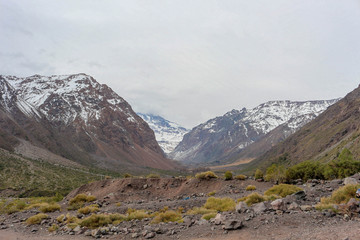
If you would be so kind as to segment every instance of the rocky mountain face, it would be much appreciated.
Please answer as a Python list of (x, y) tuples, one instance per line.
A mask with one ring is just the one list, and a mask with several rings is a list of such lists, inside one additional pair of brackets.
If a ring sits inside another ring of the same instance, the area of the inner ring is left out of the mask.
[(21, 143), (26, 142), (32, 145), (46, 149), (61, 156), (83, 164), (112, 169), (112, 170), (135, 166), (150, 167), (166, 169), (174, 168), (174, 163), (166, 159), (162, 150), (157, 143), (153, 132), (146, 123), (135, 113), (127, 102), (106, 85), (100, 84), (92, 77), (84, 74), (76, 74), (74, 75), (46, 76), (36, 75), (24, 78), (20, 78), (13, 76), (0, 76), (0, 123), (1, 129), (0, 146), (16, 151)]
[(160, 116), (150, 114), (136, 113), (147, 122), (150, 128), (154, 131), (156, 139), (163, 150), (166, 154), (172, 152), (175, 148), (181, 141), (186, 133), (190, 131), (190, 130), (180, 126), (179, 124), (169, 121), (165, 119)]
[[(334, 103), (338, 101), (338, 99), (323, 101), (307, 101), (303, 102), (281, 101), (271, 101), (260, 105), (252, 109), (233, 110), (220, 117), (217, 117), (201, 124), (185, 135), (182, 142), (168, 155), (174, 159), (179, 160), (187, 164), (220, 164), (225, 162), (234, 161), (240, 158), (245, 157), (253, 158), (267, 150), (296, 131), (305, 124), (309, 122)], [(263, 139), (267, 139), (262, 141), (261, 148), (246, 152), (249, 147)], [(243, 156), (240, 155), (244, 150), (246, 154)]]
[(337, 158), (338, 154), (345, 148), (348, 148), (354, 156), (354, 159), (360, 159), (360, 153), (360, 86), (332, 106), (331, 106), (314, 120), (304, 126), (298, 131), (282, 142), (278, 144), (252, 162), (249, 166), (267, 166), (272, 163), (281, 161), (289, 165), (298, 163), (305, 160), (318, 160), (326, 162)]

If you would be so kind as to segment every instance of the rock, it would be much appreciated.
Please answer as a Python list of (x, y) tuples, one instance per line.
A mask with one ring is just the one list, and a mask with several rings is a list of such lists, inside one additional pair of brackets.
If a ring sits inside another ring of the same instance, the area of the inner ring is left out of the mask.
[(244, 212), (249, 209), (249, 208), (245, 202), (240, 201), (236, 206), (235, 208), (238, 213), (240, 213)]
[(343, 184), (343, 180), (339, 179), (335, 179), (333, 180), (329, 183), (334, 184), (340, 185)]
[(232, 220), (228, 220), (224, 222), (224, 224), (223, 229), (226, 230), (234, 230), (239, 229), (243, 226), (242, 221), (234, 219), (230, 219)]
[(263, 202), (255, 204), (252, 206), (253, 211), (257, 214), (260, 214), (266, 211), (267, 209), (267, 208)]
[(214, 224), (217, 225), (219, 225), (223, 223), (225, 221), (226, 217), (223, 215), (219, 213), (215, 216), (214, 220)]
[(295, 210), (299, 209), (299, 204), (298, 204), (295, 202), (291, 203), (288, 207), (288, 210)]
[(144, 184), (146, 185), (143, 185), (143, 189), (147, 189), (148, 188), (148, 184)]
[(37, 232), (39, 230), (35, 228), (32, 228), (31, 231), (33, 233)]
[(81, 231), (81, 227), (80, 226), (76, 226), (73, 230), (75, 233), (79, 233)]
[(154, 232), (151, 232), (147, 233), (144, 237), (145, 239), (149, 239), (154, 238), (156, 234)]
[(101, 235), (100, 229), (95, 229), (91, 231), (91, 236), (95, 238)]
[(6, 225), (1, 225), (0, 228), (2, 230), (7, 229), (9, 227)]
[(103, 227), (99, 229), (101, 230), (100, 231), (101, 235), (105, 235), (109, 234), (110, 229), (108, 228), (110, 227)]
[(134, 238), (138, 238), (140, 235), (137, 233), (133, 233), (131, 237)]
[(351, 211), (355, 211), (357, 210), (359, 206), (359, 202), (354, 198), (352, 198), (348, 201), (347, 206), (347, 208)]
[(283, 199), (277, 199), (272, 202), (271, 203), (272, 209), (274, 210), (278, 210), (285, 211), (286, 209), (286, 205), (284, 203)]
[(302, 211), (310, 211), (314, 208), (312, 206), (308, 205), (301, 205), (300, 208)]
[(291, 195), (294, 196), (295, 196), (296, 200), (300, 201), (304, 201), (306, 199), (306, 195), (305, 191), (302, 190), (297, 192)]
[(358, 181), (356, 179), (351, 177), (348, 177), (344, 179), (344, 185), (357, 185), (358, 183)]

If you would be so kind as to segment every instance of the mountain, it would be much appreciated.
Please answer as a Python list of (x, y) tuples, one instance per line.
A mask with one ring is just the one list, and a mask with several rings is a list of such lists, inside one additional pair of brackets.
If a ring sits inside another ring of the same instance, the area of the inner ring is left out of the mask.
[(147, 122), (150, 128), (154, 131), (156, 139), (160, 146), (166, 154), (172, 152), (175, 148), (181, 141), (186, 133), (190, 131), (190, 130), (180, 126), (179, 124), (169, 121), (165, 119), (160, 116), (152, 115), (154, 114), (149, 114), (137, 113), (141, 118)]
[(360, 159), (360, 86), (331, 106), (314, 120), (307, 124), (284, 141), (278, 144), (252, 162), (249, 166), (264, 167), (272, 163), (276, 163), (281, 162), (290, 165), (298, 163), (305, 160), (316, 160), (326, 162), (337, 158), (338, 154), (342, 151), (343, 148), (348, 148), (354, 156), (354, 159)]
[[(312, 120), (331, 105), (338, 101), (338, 98), (333, 100), (296, 102), (290, 101), (272, 101), (264, 103), (252, 109), (233, 110), (220, 117), (212, 119), (192, 129), (189, 133), (185, 135), (182, 142), (168, 156), (174, 159), (179, 160), (187, 164), (220, 164), (234, 161), (246, 157), (252, 158), (256, 157), (293, 133), (306, 123)], [(251, 148), (256, 142), (261, 142), (261, 148)], [(241, 152), (248, 153), (247, 155), (241, 156)], [(248, 149), (253, 149), (250, 151), (245, 151)]]
[(35, 152), (34, 147), (49, 151), (56, 155), (84, 165), (88, 165), (115, 170), (121, 170), (142, 167), (149, 167), (165, 169), (172, 169), (176, 164), (166, 158), (162, 150), (157, 143), (153, 132), (146, 123), (135, 113), (127, 102), (106, 85), (98, 83), (94, 78), (85, 74), (76, 74), (72, 75), (62, 75), (44, 76), (36, 75), (24, 78), (12, 76), (0, 76), (0, 147), (20, 153), (25, 156)]

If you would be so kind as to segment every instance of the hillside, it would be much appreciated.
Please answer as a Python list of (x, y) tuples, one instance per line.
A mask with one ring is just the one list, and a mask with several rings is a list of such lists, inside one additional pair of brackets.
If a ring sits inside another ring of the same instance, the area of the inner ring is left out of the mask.
[[(156, 141), (153, 131), (149, 127), (132, 109), (128, 103), (107, 86), (99, 83), (93, 78), (85, 74), (76, 74), (72, 75), (35, 76), (20, 78), (12, 76), (0, 76), (0, 147), (26, 155), (30, 152), (35, 153), (34, 149), (41, 148), (61, 157), (71, 160), (83, 165), (120, 171), (137, 170), (147, 167), (166, 169), (174, 169), (177, 165), (165, 157), (163, 152)], [(32, 151), (22, 151), (25, 141), (28, 150), (33, 146)]]
[(175, 148), (181, 141), (186, 133), (190, 131), (190, 130), (183, 127), (178, 124), (165, 119), (163, 117), (151, 114), (136, 113), (145, 121), (146, 121), (150, 128), (154, 131), (156, 139), (160, 146), (166, 154), (172, 152)]
[(283, 164), (292, 164), (307, 160), (319, 160), (325, 162), (335, 159), (344, 147), (350, 149), (355, 159), (360, 159), (360, 124), (359, 120), (360, 114), (360, 88), (358, 87), (335, 104), (330, 107), (314, 120), (307, 124), (302, 128), (284, 141), (274, 147), (249, 165), (250, 167), (261, 166), (266, 166), (273, 162), (279, 162), (279, 158)]
[(287, 101), (271, 101), (260, 105), (252, 109), (233, 110), (220, 117), (212, 119), (194, 128), (184, 136), (183, 140), (169, 156), (186, 164), (193, 165), (224, 164), (244, 158), (252, 158), (257, 157), (269, 149), (278, 142), (283, 140), (296, 131), (302, 126), (316, 117), (328, 107), (339, 99), (334, 100), (297, 102)]

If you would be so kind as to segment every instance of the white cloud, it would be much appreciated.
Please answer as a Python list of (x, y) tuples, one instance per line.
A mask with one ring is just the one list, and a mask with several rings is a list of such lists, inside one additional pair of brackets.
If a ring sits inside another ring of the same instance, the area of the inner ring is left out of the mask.
[(268, 100), (281, 99), (301, 100), (316, 99), (327, 99), (342, 96), (357, 86), (360, 78), (360, 6), (357, 0), (338, 1), (334, 0), (319, 1), (305, 0), (218, 1), (212, 0), (150, 1), (140, 0), (118, 1), (112, 0), (52, 1), (0, 0), (0, 35), (5, 37), (0, 37), (0, 74), (9, 74), (23, 76), (38, 74), (48, 75), (84, 72), (94, 76), (99, 82), (107, 84), (133, 105), (136, 111), (158, 113), (171, 120), (190, 127), (217, 115), (221, 115), (234, 108), (252, 107)]

